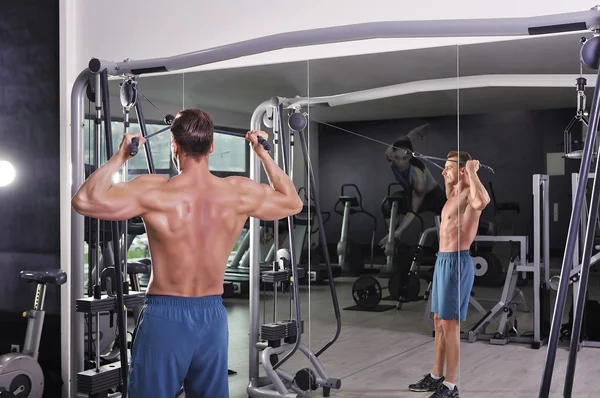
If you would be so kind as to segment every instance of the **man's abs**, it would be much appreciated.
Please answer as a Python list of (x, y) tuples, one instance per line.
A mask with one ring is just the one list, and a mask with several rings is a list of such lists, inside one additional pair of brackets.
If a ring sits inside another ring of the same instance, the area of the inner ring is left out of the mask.
[(152, 273), (147, 290), (147, 294), (198, 297), (223, 294), (223, 282), (226, 265), (232, 249), (246, 221), (235, 212), (236, 199), (221, 191), (218, 183), (209, 187), (190, 187), (183, 189), (175, 186), (171, 201), (172, 206), (160, 212), (152, 212), (144, 217), (149, 244), (152, 263)]
[(441, 214), (441, 221), (439, 237), (439, 252), (453, 252), (469, 250), (475, 238), (477, 232), (479, 220), (479, 215), (472, 214), (467, 208), (466, 204), (467, 202), (464, 197), (460, 202), (461, 206), (457, 206), (459, 202), (457, 197), (451, 197), (445, 204)]

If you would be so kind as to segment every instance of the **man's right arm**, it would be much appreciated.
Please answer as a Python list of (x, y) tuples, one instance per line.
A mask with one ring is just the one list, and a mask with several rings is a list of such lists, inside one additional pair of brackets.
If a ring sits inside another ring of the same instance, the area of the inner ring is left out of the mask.
[(302, 209), (304, 204), (297, 192), (292, 180), (274, 161), (267, 152), (262, 152), (258, 155), (261, 160), (271, 185), (264, 184), (260, 184), (250, 179), (243, 177), (230, 177), (226, 179), (234, 186), (239, 196), (239, 212), (244, 215), (268, 221), (277, 220), (290, 216), (298, 214)]

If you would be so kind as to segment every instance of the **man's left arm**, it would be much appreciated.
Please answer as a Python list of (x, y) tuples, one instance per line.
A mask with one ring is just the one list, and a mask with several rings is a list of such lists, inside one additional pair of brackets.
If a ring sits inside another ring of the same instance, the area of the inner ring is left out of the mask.
[(482, 211), (490, 202), (490, 197), (485, 187), (481, 182), (477, 174), (477, 171), (479, 166), (478, 162), (476, 163), (471, 163), (475, 161), (468, 161), (466, 167), (465, 165), (468, 174), (469, 182), (469, 204), (471, 208), (478, 211)]
[(118, 221), (130, 219), (141, 215), (146, 211), (144, 198), (148, 196), (148, 191), (155, 188), (159, 184), (166, 181), (166, 177), (158, 175), (145, 175), (137, 177), (130, 182), (114, 183), (113, 177), (130, 157), (127, 152), (132, 138), (138, 136), (137, 134), (127, 134), (124, 138), (118, 152), (107, 162), (95, 171), (82, 185), (72, 199), (72, 206), (77, 213), (89, 217), (109, 221)]

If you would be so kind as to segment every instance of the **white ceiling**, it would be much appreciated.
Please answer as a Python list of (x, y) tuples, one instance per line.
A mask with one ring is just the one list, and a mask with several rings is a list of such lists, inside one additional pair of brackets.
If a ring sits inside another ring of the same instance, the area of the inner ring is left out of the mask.
[[(425, 92), (337, 107), (311, 110), (311, 117), (325, 121), (342, 121), (387, 119), (477, 113), (502, 110), (567, 108), (576, 106), (575, 78), (580, 74), (579, 53), (581, 46), (579, 40), (582, 36), (591, 37), (587, 31), (573, 34), (531, 38), (456, 47), (443, 47), (335, 58), (289, 63), (141, 78), (139, 88), (146, 97), (165, 103), (172, 103), (174, 108), (194, 106), (233, 111), (250, 115), (257, 105), (273, 96), (324, 96), (420, 80), (495, 74), (572, 74), (573, 88), (527, 88), (501, 87), (460, 90), (460, 98), (456, 90)], [(591, 104), (592, 89), (587, 89), (588, 105)], [(585, 74), (595, 73), (584, 69)], [(179, 109), (165, 110), (174, 113)]]

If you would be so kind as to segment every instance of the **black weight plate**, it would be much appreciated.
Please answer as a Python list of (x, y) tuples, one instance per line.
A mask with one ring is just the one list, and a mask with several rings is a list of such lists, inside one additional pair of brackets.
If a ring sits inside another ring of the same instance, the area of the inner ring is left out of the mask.
[(495, 287), (503, 284), (505, 278), (503, 274), (502, 264), (496, 255), (490, 252), (476, 252), (473, 256), (475, 264), (474, 265), (476, 269), (475, 273), (477, 274), (479, 268), (478, 264), (480, 260), (484, 263), (480, 265), (486, 270), (482, 275), (475, 276), (475, 284), (479, 286)]
[(22, 389), (17, 395), (13, 395), (16, 397), (21, 396), (28, 397), (31, 391), (32, 387), (31, 380), (27, 375), (23, 374), (19, 374), (12, 379), (8, 389), (11, 391), (18, 391), (21, 387)]
[(371, 309), (376, 307), (382, 299), (382, 291), (381, 286), (375, 278), (371, 276), (360, 276), (354, 283), (352, 289), (353, 301), (360, 307), (366, 309)]
[(420, 279), (414, 272), (396, 272), (388, 279), (388, 288), (390, 295), (394, 300), (411, 301), (415, 301), (419, 295), (420, 291)]

